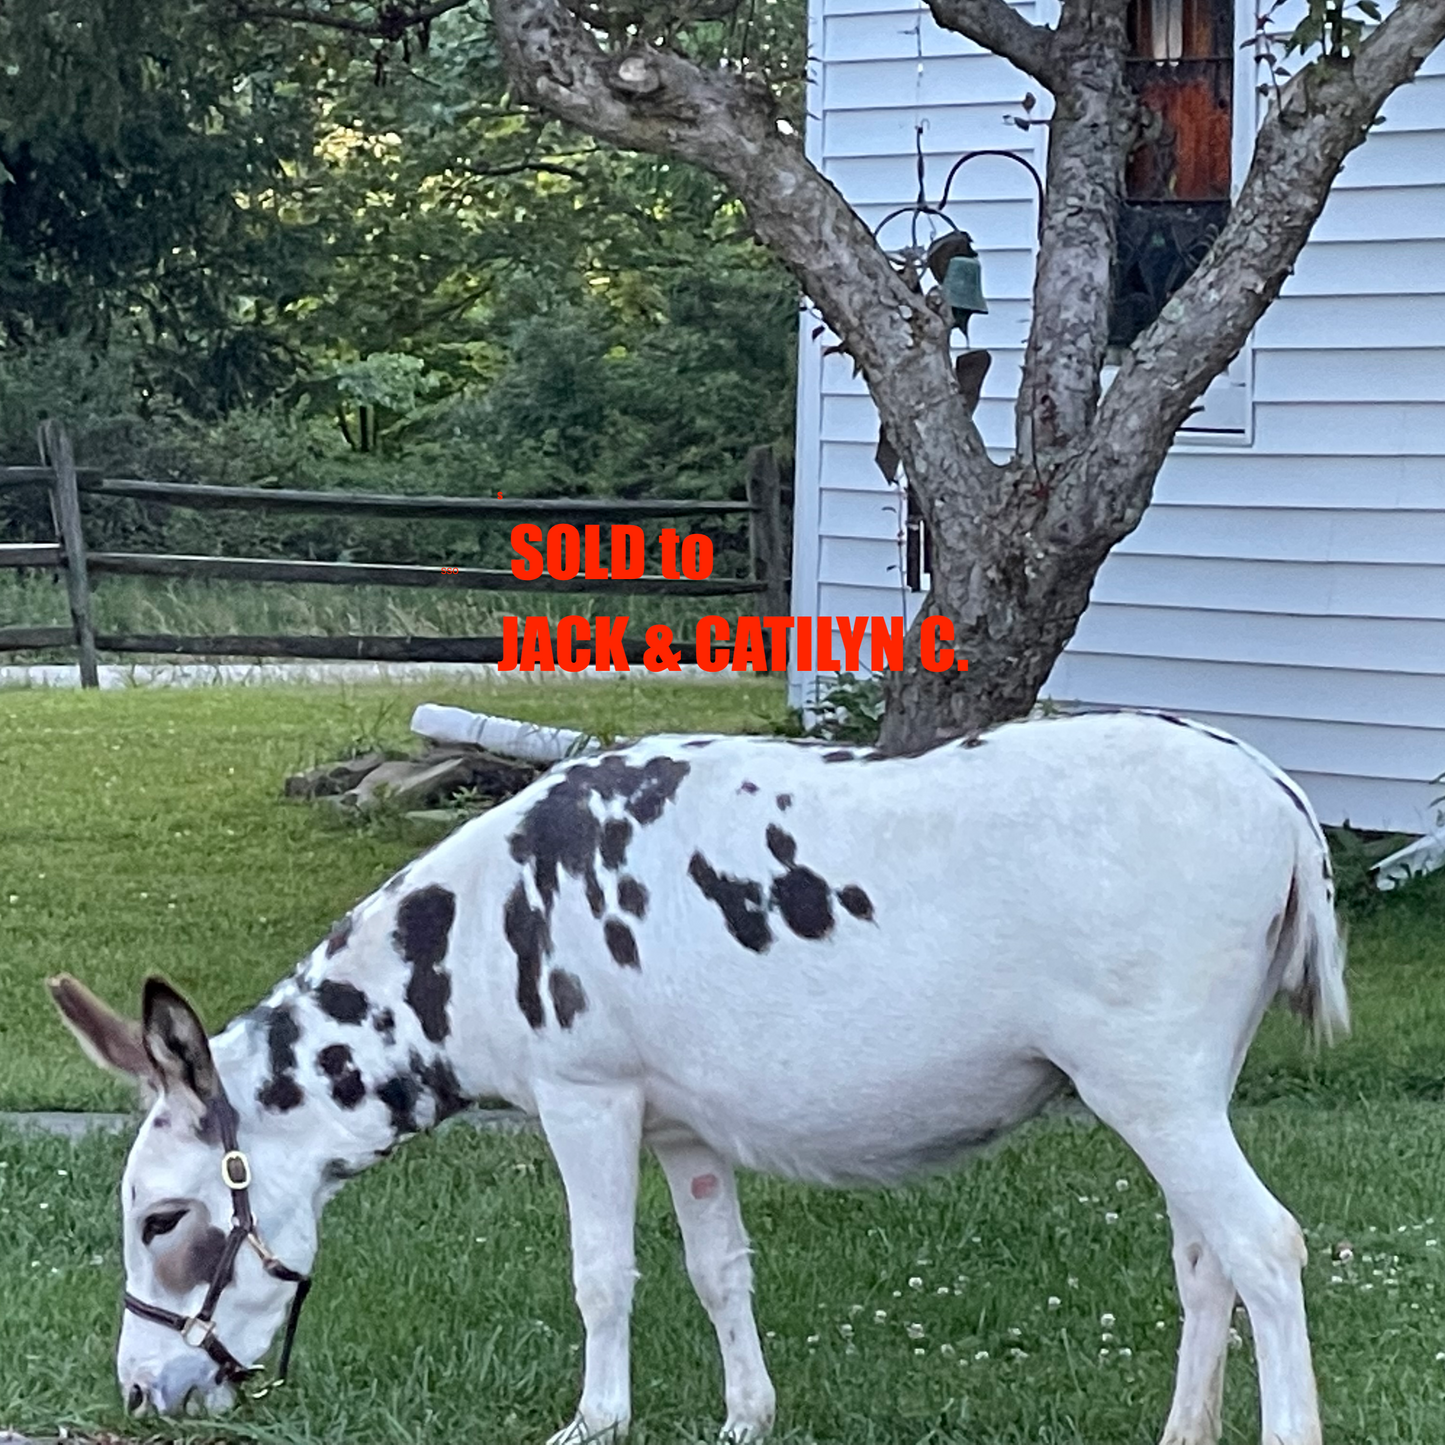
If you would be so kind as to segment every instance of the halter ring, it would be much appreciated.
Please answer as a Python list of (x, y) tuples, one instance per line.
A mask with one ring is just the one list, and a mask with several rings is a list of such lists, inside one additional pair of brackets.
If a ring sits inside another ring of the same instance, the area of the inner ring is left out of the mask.
[[(184, 1342), (191, 1347), (199, 1349), (204, 1347), (214, 1330), (214, 1321), (200, 1319), (194, 1315), (186, 1320), (179, 1332)], [(191, 1335), (192, 1328), (199, 1325), (202, 1331), (199, 1337), (193, 1339)]]
[(246, 1241), (253, 1249), (264, 1265), (268, 1266), (281, 1263), (261, 1238), (257, 1230), (253, 1228), (245, 1236)]
[[(237, 1148), (223, 1154), (221, 1161), (221, 1174), (224, 1182), (230, 1191), (237, 1192), (250, 1188), (252, 1180), (249, 1162), (245, 1154)], [(239, 1165), (239, 1178), (233, 1170), (233, 1164)]]

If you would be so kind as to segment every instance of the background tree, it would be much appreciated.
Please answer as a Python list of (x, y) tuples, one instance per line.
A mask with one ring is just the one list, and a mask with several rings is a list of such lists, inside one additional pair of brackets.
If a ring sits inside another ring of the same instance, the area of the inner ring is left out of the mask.
[[(955, 384), (943, 319), (895, 271), (859, 217), (806, 158), (775, 81), (743, 54), (718, 53), (705, 15), (640, 0), (488, 0), (495, 38), (517, 99), (612, 146), (683, 159), (720, 177), (742, 202), (754, 234), (790, 269), (858, 365), (922, 505), (934, 545), (933, 591), (923, 614), (951, 617), (969, 673), (932, 674), (916, 666), (890, 679), (884, 745), (903, 748), (1021, 714), (1029, 708), (1084, 611), (1094, 576), (1110, 549), (1139, 523), (1170, 444), (1192, 405), (1235, 355), (1277, 293), (1304, 244), (1347, 154), (1364, 140), (1382, 105), (1445, 37), (1445, 0), (1400, 0), (1381, 24), (1373, 0), (1314, 0), (1293, 42), (1322, 52), (1272, 89), (1249, 169), (1226, 223), (1203, 263), (1129, 348), (1107, 394), (1099, 390), (1108, 337), (1116, 220), (1126, 162), (1139, 132), (1139, 104), (1126, 79), (1126, 0), (1063, 0), (1056, 26), (1034, 26), (1002, 0), (929, 0), (935, 21), (1009, 60), (1053, 96), (1047, 184), (1013, 455), (1001, 464), (990, 459)], [(406, 6), (390, 0), (381, 8), (341, 2), (322, 10), (299, 5), (265, 12), (383, 37), (407, 21)], [(465, 1), (439, 0), (432, 13)]]
[[(790, 435), (796, 285), (748, 232), (738, 203), (717, 176), (661, 157), (624, 153), (512, 104), (486, 11), (455, 11), (433, 43), (412, 11), (379, 42), (343, 28), (248, 23), (234, 7), (209, 0), (71, 0), (63, 17), (45, 0), (17, 0), (0, 11), (0, 231), (0, 446), (11, 461), (32, 453), (35, 417), (57, 409), (76, 427), (86, 460), (210, 481), (471, 491), (732, 494), (749, 445)], [(791, 71), (801, 68), (801, 9), (794, 4), (750, 28), (753, 51), (786, 50)], [(307, 527), (303, 542), (325, 556), (324, 528)], [(355, 543), (338, 530), (333, 551)]]

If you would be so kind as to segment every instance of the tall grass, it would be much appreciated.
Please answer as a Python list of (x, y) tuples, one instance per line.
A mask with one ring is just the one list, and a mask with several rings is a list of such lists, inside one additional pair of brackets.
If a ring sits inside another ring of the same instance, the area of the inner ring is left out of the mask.
[[(629, 638), (642, 638), (645, 628), (659, 622), (672, 626), (674, 638), (692, 638), (699, 617), (717, 611), (731, 618), (751, 607), (751, 597), (709, 599), (526, 592), (478, 592), (438, 585), (435, 589), (307, 584), (280, 584), (117, 577), (95, 580), (93, 611), (96, 629), (103, 633), (254, 635), (350, 635), (479, 636), (500, 634), (503, 617), (537, 615), (557, 619), (570, 614), (630, 617)], [(69, 626), (70, 618), (65, 588), (59, 580), (38, 572), (0, 573), (0, 625)], [(14, 656), (15, 661), (52, 660), (29, 654)], [(54, 660), (72, 660), (68, 651), (53, 653)]]

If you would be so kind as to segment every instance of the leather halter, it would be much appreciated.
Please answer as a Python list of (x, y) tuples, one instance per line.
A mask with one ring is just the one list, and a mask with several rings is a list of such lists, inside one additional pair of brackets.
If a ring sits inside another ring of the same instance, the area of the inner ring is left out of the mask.
[(310, 1278), (284, 1265), (270, 1250), (259, 1233), (248, 1196), (252, 1178), (248, 1158), (237, 1146), (237, 1115), (223, 1092), (212, 1104), (211, 1112), (218, 1125), (222, 1144), (221, 1173), (232, 1199), (232, 1224), (201, 1307), (190, 1317), (143, 1301), (127, 1292), (123, 1296), (125, 1309), (146, 1320), (171, 1328), (180, 1334), (187, 1345), (202, 1349), (218, 1365), (218, 1381), (235, 1383), (260, 1373), (260, 1366), (244, 1366), (215, 1335), (213, 1316), (221, 1297), (233, 1279), (234, 1265), (242, 1246), (249, 1244), (257, 1253), (266, 1272), (274, 1278), (297, 1285), (289, 1310), (275, 1385), (285, 1381), (301, 1309), (311, 1284)]

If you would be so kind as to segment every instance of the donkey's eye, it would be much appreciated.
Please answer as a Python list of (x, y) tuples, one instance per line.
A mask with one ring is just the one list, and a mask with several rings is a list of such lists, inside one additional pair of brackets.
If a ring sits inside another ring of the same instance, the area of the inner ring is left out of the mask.
[(172, 1232), (185, 1216), (186, 1209), (177, 1210), (153, 1214), (147, 1217), (142, 1227), (142, 1243), (148, 1246), (156, 1237)]

